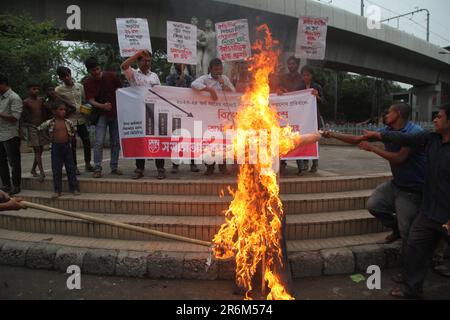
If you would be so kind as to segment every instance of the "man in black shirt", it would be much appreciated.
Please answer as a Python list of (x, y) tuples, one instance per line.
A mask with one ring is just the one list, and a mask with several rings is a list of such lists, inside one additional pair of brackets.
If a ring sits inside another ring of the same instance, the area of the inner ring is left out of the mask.
[(450, 237), (450, 109), (450, 105), (445, 105), (440, 108), (440, 112), (434, 120), (435, 133), (425, 132), (414, 134), (405, 134), (397, 131), (385, 132), (366, 132), (364, 137), (414, 147), (421, 147), (425, 149), (427, 160), (423, 199), (421, 209), (410, 230), (404, 262), (403, 275), (406, 289), (394, 288), (390, 294), (396, 297), (415, 298), (422, 298), (423, 285), (427, 270), (430, 264), (433, 252), (442, 236)]

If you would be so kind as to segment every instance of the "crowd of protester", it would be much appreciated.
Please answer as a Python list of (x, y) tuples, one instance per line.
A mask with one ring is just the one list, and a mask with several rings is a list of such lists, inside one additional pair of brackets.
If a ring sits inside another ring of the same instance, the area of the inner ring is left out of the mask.
[[(77, 166), (76, 139), (77, 134), (83, 145), (85, 171), (91, 172), (94, 178), (102, 178), (103, 149), (105, 137), (108, 129), (110, 145), (110, 172), (114, 175), (124, 175), (118, 167), (120, 149), (116, 99), (115, 91), (124, 85), (114, 72), (105, 71), (94, 56), (84, 61), (88, 76), (83, 84), (76, 83), (68, 66), (57, 67), (57, 75), (62, 83), (58, 86), (45, 85), (45, 97), (40, 96), (41, 85), (33, 82), (28, 85), (28, 96), (22, 99), (10, 88), (7, 76), (0, 75), (0, 175), (3, 187), (0, 196), (0, 210), (21, 209), (20, 198), (10, 198), (20, 192), (22, 172), (20, 146), (23, 132), (27, 133), (28, 145), (33, 148), (34, 160), (30, 173), (42, 182), (45, 178), (42, 156), (45, 145), (51, 144), (51, 162), (54, 190), (53, 198), (60, 198), (62, 190), (62, 166), (66, 168), (70, 191), (75, 195), (81, 194), (76, 176), (81, 174)], [(392, 296), (421, 298), (426, 269), (430, 264), (444, 276), (450, 276), (450, 272), (443, 263), (444, 255), (448, 242), (450, 219), (450, 106), (443, 106), (434, 121), (436, 132), (431, 134), (410, 121), (410, 107), (404, 103), (393, 103), (384, 117), (386, 127), (377, 132), (367, 132), (359, 137), (327, 131), (323, 134), (325, 138), (335, 138), (351, 144), (358, 144), (361, 149), (374, 153), (388, 161), (391, 167), (393, 179), (377, 187), (368, 201), (368, 211), (386, 227), (393, 230), (383, 242), (388, 243), (402, 240), (403, 272), (392, 279), (397, 282), (405, 284), (405, 289), (396, 288), (392, 292)], [(223, 62), (217, 58), (210, 61), (208, 74), (195, 79), (186, 73), (183, 65), (175, 64), (174, 71), (164, 81), (169, 86), (188, 88), (201, 92), (207, 92), (214, 101), (227, 92), (244, 92), (250, 84), (250, 73), (246, 62), (239, 63), (236, 73), (230, 78), (223, 74)], [(290, 57), (287, 62), (288, 73), (270, 77), (271, 93), (281, 94), (312, 88), (312, 94), (317, 97), (318, 112), (317, 116), (319, 129), (323, 128), (323, 120), (319, 111), (325, 102), (322, 88), (314, 79), (314, 70), (308, 66), (300, 67), (300, 61), (294, 57)], [(161, 85), (158, 75), (151, 71), (152, 54), (142, 49), (122, 63), (121, 70), (129, 85), (150, 87)], [(145, 173), (145, 159), (137, 159), (133, 179), (141, 179)], [(165, 159), (155, 159), (158, 179), (166, 179)], [(297, 160), (298, 175), (303, 175), (309, 168), (309, 160)], [(95, 126), (95, 141), (93, 147), (93, 165), (91, 153), (90, 126)], [(384, 141), (384, 150), (367, 142), (371, 139)], [(205, 174), (209, 176), (214, 174), (216, 164), (207, 164)], [(219, 164), (219, 172), (225, 176), (229, 173), (226, 164)], [(317, 172), (319, 160), (313, 160), (310, 172)], [(191, 172), (201, 171), (192, 160), (190, 167)], [(174, 161), (171, 172), (176, 174), (180, 167)], [(281, 172), (285, 171), (286, 161), (281, 161)], [(136, 63), (138, 68), (131, 67)]]
[[(57, 68), (56, 73), (61, 83), (57, 86), (49, 85), (42, 86), (37, 83), (28, 83), (28, 95), (22, 100), (9, 85), (8, 78), (1, 74), (0, 83), (1, 104), (0, 115), (1, 126), (0, 131), (0, 167), (3, 189), (13, 195), (20, 192), (22, 172), (20, 154), (21, 139), (26, 135), (28, 144), (34, 151), (34, 160), (30, 173), (42, 182), (45, 178), (42, 156), (45, 145), (52, 144), (52, 169), (56, 195), (61, 192), (57, 187), (60, 183), (59, 164), (64, 163), (66, 167), (74, 168), (75, 175), (80, 175), (77, 157), (77, 135), (80, 139), (83, 146), (85, 171), (92, 172), (93, 178), (102, 178), (102, 169), (104, 141), (108, 130), (110, 145), (110, 172), (114, 175), (124, 175), (118, 167), (118, 162), (120, 151), (119, 134), (115, 91), (123, 86), (120, 76), (113, 72), (105, 71), (94, 56), (84, 61), (88, 75), (82, 84), (75, 81), (70, 68), (63, 66)], [(230, 80), (225, 74), (222, 61), (216, 58), (210, 61), (208, 74), (195, 79), (186, 72), (183, 65), (175, 64), (173, 68), (174, 72), (167, 76), (165, 84), (169, 86), (188, 88), (207, 92), (213, 100), (217, 100), (220, 92), (244, 92), (250, 84), (250, 74), (247, 62), (239, 62)], [(288, 60), (288, 73), (279, 75), (271, 84), (271, 91), (279, 94), (311, 88), (320, 106), (325, 101), (321, 86), (313, 80), (314, 71), (306, 65), (299, 73), (299, 60), (291, 56)], [(121, 66), (121, 71), (129, 86), (140, 86), (151, 87), (162, 84), (158, 75), (151, 71), (152, 55), (148, 50), (141, 50), (124, 61)], [(49, 120), (53, 120), (60, 127), (55, 114), (56, 106), (65, 105), (65, 120), (68, 120), (67, 141), (64, 151), (60, 150), (57, 155), (53, 153), (56, 148), (53, 131), (56, 127), (47, 125)], [(144, 177), (146, 159), (135, 159), (136, 168), (132, 179), (138, 179)], [(158, 179), (166, 179), (165, 159), (155, 159)], [(308, 167), (308, 161), (298, 160), (298, 174), (302, 175)], [(206, 164), (205, 175), (213, 175), (215, 168), (215, 164)], [(229, 174), (226, 164), (219, 164), (219, 172), (225, 175)], [(200, 171), (193, 159), (189, 169), (195, 173)], [(90, 128), (94, 128), (93, 158), (90, 134)], [(171, 173), (178, 173), (179, 165), (173, 161)], [(314, 160), (310, 172), (317, 172), (318, 160)], [(323, 121), (318, 111), (318, 127), (322, 129)], [(70, 149), (71, 153), (70, 157), (64, 153)], [(44, 97), (40, 94), (41, 87), (45, 93)], [(283, 162), (282, 170), (287, 163)], [(137, 68), (133, 68), (133, 64), (137, 64)]]

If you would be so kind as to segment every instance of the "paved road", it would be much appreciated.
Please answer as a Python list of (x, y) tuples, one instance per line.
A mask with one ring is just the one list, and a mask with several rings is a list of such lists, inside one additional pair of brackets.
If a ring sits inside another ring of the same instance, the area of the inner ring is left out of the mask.
[[(156, 300), (160, 299), (169, 300), (175, 299), (186, 300), (194, 299), (233, 300), (241, 299), (241, 296), (233, 295), (233, 283), (229, 281), (202, 281), (174, 280), (169, 281), (85, 275), (81, 276), (81, 290), (67, 290), (66, 281), (69, 275), (55, 271), (37, 270), (5, 266), (0, 266), (0, 299), (41, 299), (45, 300), (60, 299), (145, 299)], [(388, 296), (389, 289), (395, 284), (389, 278), (400, 270), (391, 269), (382, 272), (381, 290), (368, 290), (365, 281), (358, 283), (353, 282), (349, 276), (325, 276), (314, 278), (297, 279), (294, 284), (298, 300), (319, 300), (323, 299), (344, 300), (354, 299), (361, 300), (374, 300), (395, 299)], [(430, 272), (426, 282), (425, 291), (427, 299), (441, 299), (450, 300), (450, 279), (442, 277)]]

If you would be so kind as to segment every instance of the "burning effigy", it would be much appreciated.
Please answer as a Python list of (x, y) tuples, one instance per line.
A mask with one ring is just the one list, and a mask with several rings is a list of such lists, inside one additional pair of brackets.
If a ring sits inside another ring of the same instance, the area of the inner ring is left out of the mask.
[(251, 84), (242, 97), (234, 123), (236, 133), (233, 139), (234, 154), (244, 154), (246, 161), (239, 161), (240, 167), (236, 191), (228, 189), (234, 198), (225, 214), (225, 222), (213, 239), (213, 252), (216, 258), (221, 259), (236, 258), (236, 284), (245, 291), (245, 299), (252, 299), (250, 294), (254, 289), (253, 281), (258, 269), (262, 270), (262, 283), (268, 287), (267, 299), (289, 300), (294, 299), (281, 278), (282, 271), (285, 260), (283, 246), (283, 223), (284, 215), (282, 202), (279, 196), (278, 172), (280, 155), (287, 153), (301, 144), (316, 142), (320, 137), (319, 133), (301, 136), (298, 132), (293, 132), (291, 127), (281, 127), (276, 109), (269, 104), (269, 76), (275, 72), (279, 53), (275, 50), (276, 42), (272, 37), (267, 25), (257, 27), (257, 33), (261, 36), (252, 47), (254, 54), (249, 61), (249, 68), (251, 75)]

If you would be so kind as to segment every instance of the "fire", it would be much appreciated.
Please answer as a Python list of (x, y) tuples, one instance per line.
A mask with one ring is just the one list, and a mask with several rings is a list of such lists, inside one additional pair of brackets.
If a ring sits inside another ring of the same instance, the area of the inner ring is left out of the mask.
[[(267, 25), (262, 25), (256, 30), (264, 35), (264, 39), (257, 41), (253, 47), (255, 53), (250, 61), (250, 71), (252, 75), (252, 85), (242, 97), (241, 104), (235, 119), (235, 128), (238, 133), (233, 140), (234, 153), (245, 150), (246, 163), (242, 164), (239, 172), (237, 191), (230, 190), (234, 198), (225, 214), (226, 221), (215, 236), (213, 240), (215, 257), (219, 259), (225, 259), (236, 256), (236, 280), (238, 285), (246, 290), (245, 299), (251, 299), (250, 294), (253, 289), (252, 280), (256, 273), (258, 265), (262, 267), (263, 276), (270, 290), (266, 299), (293, 299), (283, 285), (278, 270), (283, 263), (281, 242), (282, 234), (283, 206), (279, 196), (279, 186), (277, 182), (277, 173), (273, 168), (275, 161), (279, 161), (279, 154), (284, 154), (295, 147), (295, 142), (299, 137), (291, 132), (291, 128), (280, 128), (276, 110), (269, 105), (269, 75), (275, 72), (279, 53), (274, 50), (276, 43), (272, 38)], [(250, 150), (258, 145), (258, 157), (256, 163), (249, 162)], [(268, 133), (242, 137), (244, 132), (267, 132)], [(263, 149), (262, 145), (270, 146)]]

